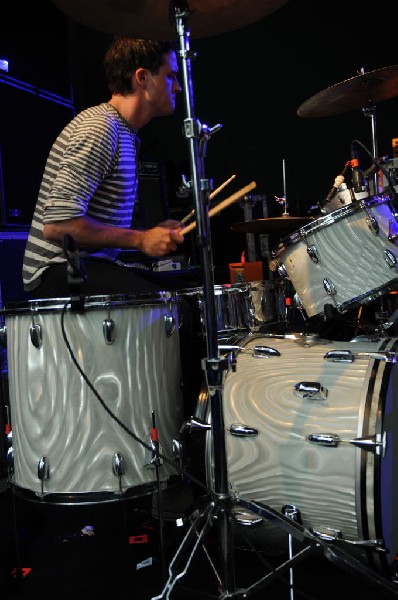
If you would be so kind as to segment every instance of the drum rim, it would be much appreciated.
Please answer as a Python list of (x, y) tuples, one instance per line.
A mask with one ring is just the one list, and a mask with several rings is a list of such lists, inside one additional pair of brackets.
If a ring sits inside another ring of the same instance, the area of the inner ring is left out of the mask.
[(362, 199), (351, 203), (335, 210), (306, 225), (283, 238), (280, 243), (278, 253), (282, 252), (287, 247), (303, 240), (307, 236), (335, 223), (357, 212), (383, 204), (390, 204), (390, 198), (387, 196), (371, 196), (366, 199)]
[[(158, 484), (156, 480), (124, 488), (121, 494), (117, 487), (113, 490), (98, 490), (78, 492), (72, 491), (55, 491), (45, 492), (42, 494), (38, 491), (24, 487), (15, 482), (11, 477), (8, 481), (17, 496), (27, 501), (48, 505), (56, 505), (65, 506), (76, 505), (85, 506), (125, 501), (144, 497), (153, 493), (157, 490)], [(167, 488), (177, 483), (181, 477), (177, 472), (161, 480), (162, 485)]]
[[(136, 294), (83, 295), (83, 311), (92, 309), (111, 308), (116, 308), (126, 306), (146, 306), (162, 304), (176, 301), (177, 295), (175, 291), (160, 291)], [(50, 298), (40, 298), (19, 302), (5, 303), (1, 310), (5, 315), (23, 313), (28, 313), (46, 311), (61, 311), (67, 304), (67, 311), (71, 310), (72, 297), (54, 297)]]
[[(220, 292), (226, 291), (227, 292), (237, 291), (240, 292), (247, 292), (250, 288), (250, 282), (234, 282), (232, 283), (218, 284), (214, 284), (213, 288), (215, 292), (215, 295), (220, 295)], [(198, 293), (204, 293), (204, 286), (195, 286), (197, 287), (179, 289), (177, 293), (178, 296), (185, 295), (192, 295)]]

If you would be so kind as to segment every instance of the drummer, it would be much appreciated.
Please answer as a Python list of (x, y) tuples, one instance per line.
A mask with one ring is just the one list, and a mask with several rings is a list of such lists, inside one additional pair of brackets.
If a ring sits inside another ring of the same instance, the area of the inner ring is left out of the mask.
[(124, 267), (115, 262), (120, 249), (136, 249), (151, 257), (160, 257), (174, 251), (184, 240), (179, 221), (168, 220), (145, 232), (131, 229), (134, 204), (137, 198), (138, 182), (137, 162), (140, 144), (139, 130), (155, 117), (171, 115), (174, 111), (177, 96), (182, 90), (177, 78), (178, 70), (176, 51), (172, 42), (147, 41), (123, 37), (116, 39), (107, 50), (104, 61), (104, 68), (111, 97), (109, 101), (83, 110), (60, 132), (50, 151), (43, 175), (23, 261), (23, 280), (25, 290), (39, 297), (57, 297), (69, 295), (67, 280), (67, 262), (64, 252), (64, 235), (71, 236), (84, 259), (87, 276), (82, 285), (82, 292), (89, 294), (130, 293), (149, 292), (164, 289), (162, 283), (158, 286), (156, 282), (157, 273)]
[[(177, 96), (182, 89), (178, 80), (177, 52), (174, 43), (117, 37), (110, 45), (104, 57), (104, 69), (111, 96), (108, 102), (87, 108), (74, 117), (59, 134), (50, 151), (44, 171), (23, 260), (23, 281), (25, 290), (34, 298), (62, 297), (71, 295), (68, 282), (67, 259), (79, 252), (79, 262), (82, 266), (80, 291), (84, 295), (123, 293), (149, 293), (179, 287), (179, 283), (157, 272), (124, 266), (116, 262), (120, 249), (136, 249), (150, 257), (160, 257), (172, 252), (184, 241), (181, 222), (168, 220), (142, 232), (131, 228), (134, 205), (137, 199), (138, 181), (137, 161), (140, 144), (139, 130), (155, 117), (173, 115)], [(182, 300), (183, 322), (180, 337), (188, 342), (191, 338), (189, 309)], [(181, 356), (190, 356), (185, 348)], [(66, 240), (69, 246), (69, 254), (65, 250)]]

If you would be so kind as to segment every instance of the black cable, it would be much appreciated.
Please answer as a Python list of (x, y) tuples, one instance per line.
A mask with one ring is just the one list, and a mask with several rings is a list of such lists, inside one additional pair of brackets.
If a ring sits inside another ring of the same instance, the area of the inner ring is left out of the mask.
[[(145, 442), (132, 431), (110, 410), (80, 366), (73, 352), (66, 334), (64, 321), (66, 310), (71, 301), (69, 300), (63, 306), (61, 317), (61, 327), (62, 335), (71, 358), (76, 367), (86, 383), (94, 394), (100, 403), (106, 411), (126, 433), (152, 453), (153, 449), (151, 445)], [(186, 471), (172, 460), (167, 457), (162, 453), (158, 451), (158, 456), (186, 477), (190, 479), (203, 489), (210, 494), (209, 488)]]

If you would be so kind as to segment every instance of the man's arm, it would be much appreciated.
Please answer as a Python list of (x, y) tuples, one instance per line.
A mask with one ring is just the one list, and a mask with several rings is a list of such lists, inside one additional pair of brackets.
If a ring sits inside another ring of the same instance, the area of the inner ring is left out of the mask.
[(110, 248), (137, 249), (149, 256), (162, 256), (177, 249), (177, 244), (184, 242), (184, 237), (176, 226), (174, 221), (169, 221), (170, 225), (166, 228), (163, 223), (153, 228), (143, 231), (114, 227), (99, 222), (87, 216), (82, 216), (71, 219), (44, 224), (43, 234), (46, 240), (62, 242), (65, 234), (71, 235), (80, 248)]

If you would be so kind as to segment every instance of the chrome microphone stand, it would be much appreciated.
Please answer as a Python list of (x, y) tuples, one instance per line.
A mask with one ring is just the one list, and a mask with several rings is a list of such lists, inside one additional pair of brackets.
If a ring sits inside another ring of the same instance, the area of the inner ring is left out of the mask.
[(211, 406), (211, 415), (214, 456), (214, 500), (210, 510), (215, 515), (219, 534), (225, 587), (228, 592), (233, 592), (235, 588), (235, 573), (233, 561), (233, 547), (230, 542), (232, 533), (231, 512), (231, 501), (227, 473), (227, 464), (222, 403), (223, 372), (228, 368), (228, 358), (221, 358), (219, 354), (216, 324), (216, 312), (209, 212), (211, 184), (205, 176), (204, 159), (206, 155), (208, 141), (213, 133), (222, 127), (218, 124), (212, 128), (202, 124), (196, 119), (194, 106), (191, 70), (191, 59), (193, 55), (190, 49), (189, 38), (190, 33), (187, 29), (187, 20), (190, 12), (186, 2), (171, 2), (170, 4), (170, 20), (175, 20), (176, 30), (179, 39), (180, 59), (182, 67), (184, 100), (185, 106), (184, 134), (188, 142), (191, 178), (191, 185), (197, 224), (197, 243), (201, 256), (205, 312), (206, 344), (207, 356), (203, 361)]

